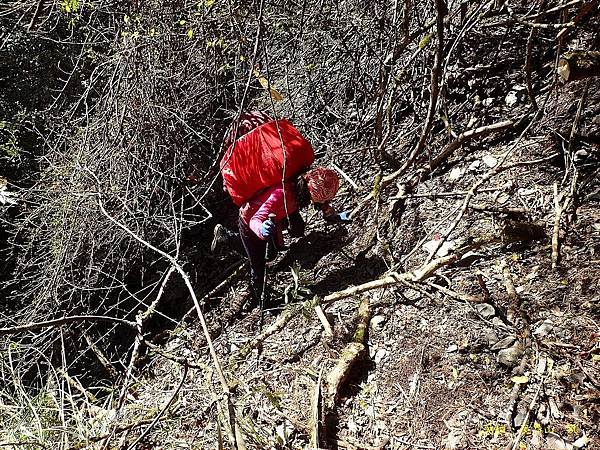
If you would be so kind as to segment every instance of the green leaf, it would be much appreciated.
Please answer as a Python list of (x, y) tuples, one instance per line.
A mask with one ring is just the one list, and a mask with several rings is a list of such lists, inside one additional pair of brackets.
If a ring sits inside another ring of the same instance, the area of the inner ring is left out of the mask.
[(191, 39), (192, 39), (193, 35), (193, 30), (190, 28), (187, 33), (188, 38)]
[(426, 47), (431, 41), (431, 39), (433, 35), (433, 33), (428, 33), (419, 43), (419, 49), (422, 49)]

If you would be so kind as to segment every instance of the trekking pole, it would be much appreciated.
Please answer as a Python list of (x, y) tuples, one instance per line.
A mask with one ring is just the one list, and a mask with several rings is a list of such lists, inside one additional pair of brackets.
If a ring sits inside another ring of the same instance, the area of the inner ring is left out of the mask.
[[(265, 263), (263, 279), (262, 292), (261, 292), (259, 308), (260, 308), (259, 332), (262, 332), (262, 328), (264, 319), (264, 307), (266, 291), (267, 281), (267, 267), (266, 263), (269, 252), (269, 241), (273, 243), (273, 237), (272, 235), (268, 241), (267, 241), (265, 249)], [(268, 220), (274, 223), (276, 216), (274, 213), (269, 213)]]

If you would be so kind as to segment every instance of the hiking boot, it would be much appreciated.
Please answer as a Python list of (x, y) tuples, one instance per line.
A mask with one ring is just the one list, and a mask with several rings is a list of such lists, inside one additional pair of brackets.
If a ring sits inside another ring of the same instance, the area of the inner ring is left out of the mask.
[(213, 253), (216, 251), (217, 247), (221, 245), (226, 243), (227, 239), (227, 235), (225, 227), (221, 224), (217, 224), (214, 229), (213, 234), (213, 238), (210, 249)]

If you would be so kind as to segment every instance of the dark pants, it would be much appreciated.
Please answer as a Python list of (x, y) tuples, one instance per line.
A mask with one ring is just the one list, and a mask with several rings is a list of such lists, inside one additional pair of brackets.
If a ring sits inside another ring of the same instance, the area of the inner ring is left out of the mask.
[(243, 247), (249, 259), (251, 271), (251, 285), (255, 298), (259, 299), (262, 293), (263, 289), (266, 260), (266, 255), (267, 241), (260, 239), (240, 217), (238, 220), (239, 234)]
[[(231, 231), (226, 232), (227, 245), (233, 250), (243, 255), (245, 253), (249, 259), (251, 270), (251, 283), (253, 294), (256, 299), (260, 299), (263, 290), (265, 269), (266, 261), (271, 261), (276, 257), (279, 251), (285, 249), (282, 232), (282, 228), (289, 228), (290, 236), (295, 237), (303, 236), (304, 230), (304, 222), (299, 212), (297, 211), (290, 215), (288, 219), (277, 225), (276, 233), (275, 231), (274, 238), (267, 241), (260, 239), (239, 216), (238, 223), (239, 234)], [(267, 253), (267, 244), (269, 248)]]
[[(266, 261), (272, 259), (276, 256), (277, 252), (271, 241), (261, 240), (239, 216), (238, 221), (239, 233), (227, 230), (226, 233), (227, 246), (242, 255), (246, 255), (249, 259), (251, 272), (251, 285), (254, 297), (258, 300), (262, 293), (263, 287)], [(269, 255), (266, 254), (269, 243)]]

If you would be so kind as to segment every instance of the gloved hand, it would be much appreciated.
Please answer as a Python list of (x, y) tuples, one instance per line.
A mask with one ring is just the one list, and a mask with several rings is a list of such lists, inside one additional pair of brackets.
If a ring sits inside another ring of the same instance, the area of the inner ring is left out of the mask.
[(261, 228), (261, 233), (263, 237), (267, 238), (271, 236), (275, 230), (276, 226), (274, 222), (270, 219), (268, 219), (262, 223)]
[(333, 224), (334, 223), (351, 223), (352, 221), (349, 216), (350, 216), (350, 211), (344, 211), (340, 213), (336, 213), (329, 216), (325, 216), (324, 219), (325, 217), (326, 222)]
[(348, 223), (352, 222), (352, 219), (348, 216), (350, 216), (350, 211), (342, 211), (344, 212), (337, 213), (336, 216), (338, 217), (338, 221), (340, 222), (344, 222)]

